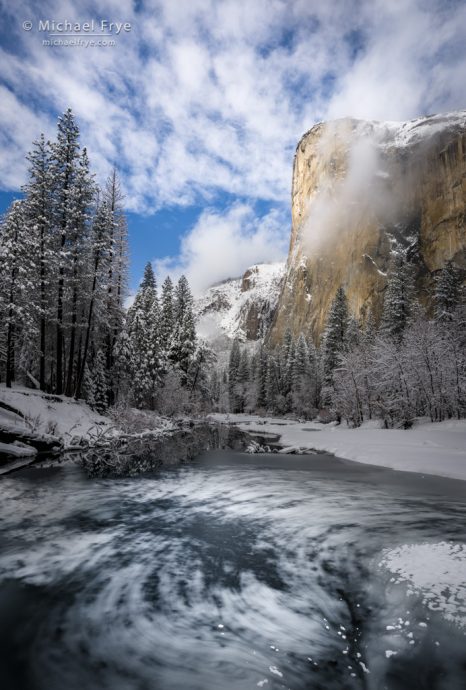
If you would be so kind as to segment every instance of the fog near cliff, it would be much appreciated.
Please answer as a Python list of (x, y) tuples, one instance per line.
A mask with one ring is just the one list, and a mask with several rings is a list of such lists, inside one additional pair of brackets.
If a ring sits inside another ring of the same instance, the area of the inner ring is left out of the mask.
[(324, 131), (316, 146), (316, 154), (319, 160), (318, 188), (311, 193), (299, 233), (299, 246), (304, 254), (310, 256), (324, 252), (335, 244), (343, 234), (355, 230), (359, 224), (375, 218), (381, 226), (392, 223), (400, 216), (403, 200), (396, 168), (387, 158), (384, 147), (391, 129), (382, 126), (376, 127), (360, 122), (352, 129), (351, 121), (336, 121), (325, 125)]

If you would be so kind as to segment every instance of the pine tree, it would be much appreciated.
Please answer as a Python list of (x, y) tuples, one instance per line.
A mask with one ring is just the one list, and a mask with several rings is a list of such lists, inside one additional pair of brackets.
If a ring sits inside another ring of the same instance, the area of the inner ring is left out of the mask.
[(56, 229), (58, 243), (57, 250), (58, 263), (56, 315), (56, 345), (55, 349), (56, 367), (56, 378), (55, 385), (56, 393), (61, 394), (64, 388), (64, 295), (67, 282), (67, 275), (69, 271), (70, 253), (69, 248), (70, 234), (74, 233), (76, 222), (76, 212), (80, 210), (76, 208), (75, 182), (78, 173), (79, 157), (79, 129), (69, 108), (58, 122), (57, 141), (51, 145), (52, 152), (51, 167), (54, 185), (54, 221)]
[(126, 400), (129, 396), (134, 371), (134, 354), (130, 337), (127, 328), (125, 324), (117, 336), (113, 350), (113, 362), (112, 381), (114, 388), (114, 392), (112, 398), (114, 402), (118, 400)]
[(256, 375), (256, 406), (260, 409), (265, 409), (267, 405), (267, 353), (264, 346), (261, 346), (258, 359)]
[(107, 293), (107, 315), (108, 327), (105, 335), (106, 347), (106, 364), (110, 379), (111, 403), (115, 392), (115, 385), (113, 381), (114, 373), (114, 360), (113, 353), (118, 335), (123, 327), (124, 315), (124, 298), (126, 294), (128, 253), (127, 225), (123, 207), (124, 200), (117, 171), (114, 169), (107, 181), (103, 196), (112, 217), (112, 223), (109, 235), (109, 249), (111, 257), (108, 268)]
[(174, 308), (173, 285), (170, 276), (167, 276), (162, 286), (161, 307), (161, 318), (160, 329), (161, 347), (168, 357), (171, 347), (172, 336), (174, 328)]
[(79, 359), (79, 366), (76, 378), (75, 397), (79, 398), (81, 394), (81, 389), (84, 371), (87, 361), (95, 319), (95, 312), (105, 278), (108, 272), (110, 237), (110, 231), (113, 220), (107, 204), (104, 200), (97, 210), (91, 230), (91, 249), (89, 278), (90, 282), (90, 287), (88, 295), (88, 301), (87, 314), (85, 320), (83, 352)]
[(295, 353), (295, 348), (291, 330), (288, 328), (285, 334), (281, 350), (280, 357), (282, 377), (281, 376), (282, 389), (282, 393), (287, 400), (287, 407), (291, 410), (291, 397), (290, 399), (292, 388)]
[(98, 413), (103, 414), (108, 410), (108, 380), (106, 368), (106, 359), (101, 349), (99, 350), (95, 358), (92, 370), (93, 391), (94, 403), (94, 408)]
[(53, 250), (53, 178), (51, 170), (51, 157), (50, 144), (45, 142), (43, 133), (38, 140), (33, 142), (33, 150), (26, 156), (29, 163), (29, 179), (23, 190), (26, 196), (25, 207), (25, 220), (36, 244), (37, 254), (37, 261), (34, 267), (39, 293), (38, 307), (39, 329), (39, 387), (44, 391), (46, 384), (46, 361), (51, 359), (47, 352), (47, 323), (51, 322), (52, 314), (51, 309), (50, 288), (53, 279), (56, 256)]
[(395, 257), (392, 269), (390, 274), (385, 292), (381, 328), (382, 332), (398, 341), (402, 338), (403, 332), (408, 324), (411, 315), (414, 290), (414, 280), (412, 267), (407, 261), (403, 253), (399, 253)]
[(349, 321), (348, 307), (345, 292), (341, 286), (337, 291), (329, 312), (327, 323), (323, 338), (323, 359), (324, 381), (327, 386), (331, 386), (333, 381), (333, 373), (338, 363), (338, 358), (340, 353), (344, 352), (347, 345), (347, 333)]
[(230, 411), (234, 412), (238, 412), (238, 403), (236, 389), (238, 383), (238, 379), (241, 360), (241, 355), (239, 342), (236, 338), (233, 342), (230, 352), (228, 375), (228, 388)]
[(5, 370), (6, 386), (10, 388), (16, 377), (16, 357), (22, 339), (26, 341), (31, 336), (35, 339), (34, 326), (35, 317), (34, 308), (34, 284), (32, 278), (34, 277), (35, 245), (26, 223), (24, 202), (15, 200), (3, 219), (0, 229), (0, 330), (3, 336), (5, 353)]
[[(79, 298), (83, 295), (83, 284), (87, 279), (87, 266), (89, 262), (90, 242), (105, 242), (106, 246), (102, 248), (100, 253), (108, 252), (109, 238), (103, 236), (91, 235), (88, 223), (90, 219), (90, 205), (93, 200), (94, 191), (86, 148), (83, 150), (78, 162), (73, 189), (75, 203), (73, 223), (68, 231), (68, 241), (71, 257), (67, 291), (70, 297), (69, 302), (64, 304), (66, 308), (64, 321), (68, 327), (69, 339), (65, 394), (70, 397), (74, 394), (77, 373), (75, 361), (79, 311), (81, 306)], [(102, 222), (100, 216), (102, 209), (99, 210), (95, 223)], [(109, 223), (108, 215), (105, 215), (105, 223)], [(104, 229), (108, 234), (108, 228)]]
[(346, 350), (352, 350), (358, 347), (360, 343), (361, 339), (361, 330), (357, 321), (353, 316), (349, 316), (346, 337)]
[(157, 389), (161, 382), (163, 367), (160, 346), (160, 313), (156, 289), (156, 282), (152, 266), (149, 262), (145, 268), (144, 276), (134, 302), (128, 314), (129, 333), (133, 358), (133, 376), (132, 393), (137, 406), (153, 408)]
[(196, 347), (196, 335), (193, 308), (193, 299), (186, 276), (182, 275), (179, 280), (175, 289), (174, 310), (174, 325), (170, 355), (170, 360), (181, 371), (182, 381), (186, 382), (187, 373)]
[(460, 303), (462, 290), (462, 286), (461, 271), (449, 260), (436, 277), (435, 286), (435, 314), (438, 321), (451, 320), (453, 314)]

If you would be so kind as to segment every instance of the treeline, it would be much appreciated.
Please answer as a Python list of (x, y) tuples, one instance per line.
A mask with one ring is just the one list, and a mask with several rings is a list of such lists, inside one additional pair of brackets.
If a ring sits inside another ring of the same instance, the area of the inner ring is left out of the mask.
[(211, 407), (210, 373), (216, 358), (205, 342), (197, 338), (193, 310), (193, 299), (187, 279), (182, 275), (175, 287), (169, 275), (164, 281), (159, 299), (153, 267), (148, 263), (145, 268), (144, 277), (133, 303), (127, 313), (123, 328), (116, 342), (114, 351), (116, 376), (119, 399), (141, 408), (155, 410), (167, 414), (208, 411)]
[(79, 130), (70, 109), (59, 119), (56, 140), (48, 143), (43, 136), (34, 142), (32, 151), (28, 154), (29, 168), (28, 181), (23, 190), (25, 198), (14, 202), (3, 218), (0, 229), (0, 375), (9, 388), (19, 375), (44, 390), (58, 394), (81, 396), (84, 379), (92, 368), (98, 353), (102, 353), (109, 371), (112, 367), (112, 351), (123, 320), (123, 300), (126, 288), (127, 254), (127, 233), (120, 189), (116, 173), (111, 176), (104, 190), (99, 189), (92, 174), (86, 149), (80, 147)]
[(411, 425), (416, 416), (428, 416), (433, 422), (466, 414), (465, 314), (461, 271), (450, 262), (437, 274), (434, 299), (435, 315), (430, 319), (415, 298), (413, 267), (400, 252), (395, 258), (385, 291), (382, 318), (377, 326), (370, 312), (362, 325), (351, 316), (343, 287), (338, 289), (329, 313), (326, 327), (319, 348), (301, 335), (295, 340), (289, 330), (279, 348), (251, 353), (235, 341), (231, 350), (228, 372), (223, 388), (217, 383), (219, 407), (227, 400), (231, 412), (258, 412), (282, 415), (291, 413), (303, 418), (313, 418), (319, 414), (347, 420), (352, 426), (358, 426), (366, 420), (378, 418), (388, 427)]
[(151, 409), (185, 407), (194, 399), (202, 399), (206, 367), (213, 356), (203, 344), (197, 342), (192, 311), (192, 298), (186, 279), (182, 277), (175, 289), (167, 278), (159, 305), (152, 268), (148, 267), (133, 306), (125, 313), (128, 267), (127, 226), (118, 176), (115, 171), (102, 189), (95, 183), (86, 149), (81, 147), (79, 129), (70, 109), (58, 121), (56, 141), (47, 142), (42, 134), (27, 157), (29, 164), (28, 179), (22, 199), (14, 202), (3, 217), (0, 226), (0, 381), (10, 388), (15, 381), (50, 393), (84, 398), (101, 412), (117, 401)]

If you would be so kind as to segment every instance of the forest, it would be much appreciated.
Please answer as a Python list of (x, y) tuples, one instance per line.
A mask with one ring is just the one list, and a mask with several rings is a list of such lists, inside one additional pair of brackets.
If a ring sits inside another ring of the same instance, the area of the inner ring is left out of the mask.
[(383, 311), (378, 324), (370, 312), (362, 325), (351, 315), (343, 286), (338, 288), (327, 318), (327, 324), (319, 346), (301, 334), (296, 340), (288, 330), (281, 346), (273, 350), (263, 348), (252, 356), (236, 340), (231, 351), (228, 377), (217, 383), (218, 399), (228, 399), (233, 412), (253, 411), (278, 415), (293, 414), (301, 418), (310, 419), (318, 417), (324, 421), (345, 419), (351, 426), (360, 426), (365, 420), (380, 419), (387, 428), (397, 426), (410, 427), (416, 417), (427, 417), (432, 421), (465, 417), (466, 407), (465, 309), (462, 271), (449, 260), (435, 277), (434, 312), (430, 317), (416, 297), (413, 265), (401, 250), (394, 255), (384, 295)]
[(70, 109), (59, 118), (55, 142), (46, 141), (42, 134), (28, 155), (29, 171), (22, 199), (14, 201), (2, 219), (0, 227), (0, 381), (10, 388), (15, 382), (55, 394), (83, 399), (99, 412), (105, 412), (110, 405), (129, 404), (170, 414), (188, 409), (191, 403), (205, 398), (205, 370), (214, 355), (196, 338), (191, 291), (184, 275), (174, 286), (169, 276), (165, 280), (159, 301), (155, 277), (150, 262), (131, 308), (126, 311), (128, 260), (127, 224), (118, 174), (114, 171), (102, 190), (95, 182), (86, 148), (81, 146), (79, 128)]

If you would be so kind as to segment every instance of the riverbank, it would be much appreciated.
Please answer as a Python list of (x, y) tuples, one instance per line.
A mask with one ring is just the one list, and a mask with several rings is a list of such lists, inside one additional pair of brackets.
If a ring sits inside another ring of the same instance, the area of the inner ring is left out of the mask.
[(113, 408), (108, 416), (104, 416), (94, 411), (83, 401), (79, 401), (63, 396), (52, 395), (39, 391), (22, 387), (7, 389), (0, 384), (0, 473), (7, 472), (35, 461), (38, 453), (47, 451), (47, 444), (58, 452), (68, 452), (72, 450), (84, 450), (91, 447), (101, 445), (113, 439), (130, 435), (134, 437), (148, 435), (152, 437), (162, 437), (175, 431), (178, 427), (177, 422), (155, 414), (138, 410)]
[(466, 420), (451, 420), (439, 423), (420, 422), (409, 430), (379, 428), (377, 423), (370, 423), (356, 429), (351, 429), (343, 425), (302, 422), (287, 419), (241, 414), (213, 414), (209, 417), (214, 421), (237, 425), (241, 430), (252, 433), (279, 435), (280, 453), (300, 453), (316, 451), (325, 451), (341, 458), (365, 464), (389, 468), (394, 470), (414, 472), (462, 480), (466, 480)]

